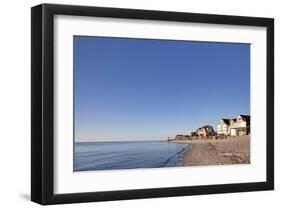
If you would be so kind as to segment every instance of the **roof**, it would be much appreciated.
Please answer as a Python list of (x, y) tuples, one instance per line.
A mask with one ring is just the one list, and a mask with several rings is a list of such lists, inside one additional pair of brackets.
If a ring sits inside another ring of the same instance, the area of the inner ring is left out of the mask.
[(213, 127), (210, 125), (205, 125), (200, 128), (202, 128)]
[(225, 124), (229, 125), (230, 124), (230, 120), (232, 119), (221, 119)]
[(238, 115), (241, 116), (242, 118), (249, 119), (250, 119), (250, 115)]
[(241, 118), (247, 122), (248, 123), (250, 123), (250, 116), (248, 115), (238, 115), (242, 117)]
[(230, 125), (230, 121), (233, 120), (234, 122), (238, 120), (235, 118), (231, 119), (221, 119), (225, 124)]
[(211, 129), (213, 132), (213, 127), (210, 125), (205, 125), (201, 127), (196, 130), (197, 133), (199, 130), (205, 130), (207, 133), (208, 129)]

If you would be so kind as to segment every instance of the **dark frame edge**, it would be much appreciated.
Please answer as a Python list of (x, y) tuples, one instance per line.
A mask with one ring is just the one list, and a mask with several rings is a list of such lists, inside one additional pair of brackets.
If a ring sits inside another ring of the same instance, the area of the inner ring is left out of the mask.
[(53, 86), (54, 82), (53, 69), (53, 14), (50, 12), (47, 4), (41, 4), (31, 8), (31, 201), (38, 203), (42, 205), (52, 204), (54, 195), (54, 175), (53, 160), (54, 156), (53, 143), (53, 134), (54, 130), (53, 125), (54, 102), (53, 95), (54, 97)]
[[(47, 3), (41, 4), (53, 14), (65, 15), (101, 17), (118, 18), (132, 19), (149, 20), (169, 21), (184, 22), (200, 23), (215, 24), (224, 24), (229, 25), (231, 21), (231, 25), (250, 26), (262, 26), (267, 27), (273, 20), (273, 18), (263, 17), (253, 17), (249, 16), (229, 15), (210, 14), (200, 13), (178, 12), (172, 11), (152, 10), (136, 9), (132, 9), (113, 7), (83, 6), (79, 5), (59, 4)], [(95, 11), (93, 15), (93, 10)]]
[(31, 200), (37, 203), (42, 204), (42, 171), (42, 153), (42, 98), (42, 88), (39, 87), (42, 86), (42, 48), (43, 50), (42, 41), (43, 37), (42, 22), (42, 4), (31, 8)]
[(55, 194), (52, 199), (48, 204), (67, 204), (80, 203), (93, 202), (108, 201), (129, 200), (149, 198), (162, 198), (166, 197), (189, 196), (201, 195), (222, 194), (227, 193), (250, 192), (254, 192), (261, 191), (272, 190), (271, 185), (267, 182), (254, 182), (252, 183), (226, 184), (217, 185), (197, 186), (179, 187), (161, 188), (149, 189), (127, 190), (118, 191), (100, 192), (79, 193), (61, 194)]
[(266, 171), (267, 177), (267, 182), (271, 190), (274, 190), (274, 20), (273, 18), (268, 21), (267, 30), (267, 47), (266, 51), (267, 53), (266, 63), (266, 67), (267, 73), (266, 71), (267, 92), (266, 90), (267, 96), (267, 117), (266, 115), (267, 127), (267, 144), (266, 142), (267, 149), (266, 147), (267, 155), (267, 173)]

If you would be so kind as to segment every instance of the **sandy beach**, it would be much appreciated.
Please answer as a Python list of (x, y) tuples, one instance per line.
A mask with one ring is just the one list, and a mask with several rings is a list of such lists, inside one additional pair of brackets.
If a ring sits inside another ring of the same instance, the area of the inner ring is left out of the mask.
[(179, 143), (187, 143), (192, 144), (192, 148), (184, 153), (183, 160), (182, 162), (183, 166), (189, 166), (210, 165), (214, 165), (237, 164), (250, 164), (250, 137), (248, 134), (247, 136), (231, 137), (224, 139), (195, 140), (187, 140), (183, 142), (176, 142)]

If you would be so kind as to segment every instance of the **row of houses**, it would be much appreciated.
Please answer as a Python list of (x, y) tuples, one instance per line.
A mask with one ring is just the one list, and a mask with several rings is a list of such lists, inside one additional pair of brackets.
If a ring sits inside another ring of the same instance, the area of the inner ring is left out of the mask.
[(241, 136), (250, 134), (250, 116), (248, 115), (240, 115), (236, 118), (232, 119), (221, 119), (218, 125), (217, 126), (217, 131), (216, 133), (211, 125), (205, 125), (199, 128), (195, 131), (190, 133), (190, 135), (186, 135), (180, 134), (176, 135), (175, 138), (172, 138), (168, 137), (168, 141), (180, 141), (185, 140), (200, 139), (221, 138), (225, 138), (228, 136)]
[(218, 134), (222, 134), (228, 136), (241, 136), (250, 134), (250, 116), (248, 115), (240, 115), (236, 118), (232, 119), (221, 119), (217, 127), (217, 130)]

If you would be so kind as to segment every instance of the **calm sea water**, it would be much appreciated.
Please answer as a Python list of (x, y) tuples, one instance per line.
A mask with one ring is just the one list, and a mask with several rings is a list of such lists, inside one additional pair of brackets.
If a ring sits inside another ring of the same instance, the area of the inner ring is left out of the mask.
[(74, 171), (103, 170), (127, 169), (138, 168), (150, 168), (171, 167), (180, 166), (182, 156), (185, 150), (191, 148), (191, 145), (187, 144), (182, 144), (170, 143), (162, 141), (129, 141), (123, 142), (117, 141), (119, 142), (76, 142), (74, 149)]

